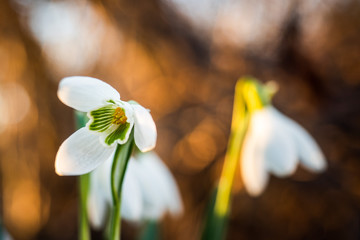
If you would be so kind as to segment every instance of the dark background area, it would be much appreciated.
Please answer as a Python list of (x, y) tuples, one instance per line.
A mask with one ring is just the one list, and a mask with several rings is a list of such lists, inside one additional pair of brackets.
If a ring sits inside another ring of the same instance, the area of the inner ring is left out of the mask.
[[(151, 110), (158, 129), (157, 152), (173, 173), (179, 185), (185, 208), (184, 214), (179, 218), (166, 217), (161, 224), (162, 239), (199, 239), (206, 207), (221, 170), (230, 129), (234, 86), (238, 77), (252, 75), (264, 82), (271, 80), (276, 81), (281, 89), (272, 101), (278, 109), (304, 126), (318, 142), (328, 160), (328, 170), (316, 176), (300, 168), (293, 177), (282, 179), (272, 177), (266, 191), (258, 198), (251, 198), (242, 187), (241, 176), (236, 176), (233, 201), (227, 239), (360, 239), (360, 2), (356, 0), (336, 1), (227, 0), (195, 1), (127, 0), (57, 1), (1, 0), (0, 5), (0, 187), (1, 216), (5, 227), (15, 239), (77, 239), (77, 177), (60, 177), (55, 174), (54, 167), (55, 154), (60, 144), (74, 131), (72, 110), (61, 103), (56, 96), (57, 86), (62, 77), (73, 75), (85, 75), (99, 78), (113, 85), (120, 93), (123, 100), (134, 99)], [(134, 239), (142, 228), (141, 224), (124, 223), (123, 239)], [(98, 232), (92, 232), (95, 239), (101, 236)]]

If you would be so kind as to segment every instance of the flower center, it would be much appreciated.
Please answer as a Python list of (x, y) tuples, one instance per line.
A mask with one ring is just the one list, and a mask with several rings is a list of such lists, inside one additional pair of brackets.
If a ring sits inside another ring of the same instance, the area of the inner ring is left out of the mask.
[(125, 109), (111, 102), (109, 104), (104, 106), (98, 109), (92, 111), (88, 113), (88, 117), (91, 119), (87, 125), (90, 131), (95, 131), (103, 134), (101, 139), (105, 142), (104, 143), (110, 146), (116, 141), (123, 143), (124, 139), (128, 136), (125, 134), (129, 133), (129, 130), (132, 123), (128, 122), (128, 118), (125, 114)]
[(118, 106), (115, 110), (114, 114), (113, 115), (112, 123), (118, 125), (125, 124), (127, 120), (127, 118), (123, 109), (119, 107)]

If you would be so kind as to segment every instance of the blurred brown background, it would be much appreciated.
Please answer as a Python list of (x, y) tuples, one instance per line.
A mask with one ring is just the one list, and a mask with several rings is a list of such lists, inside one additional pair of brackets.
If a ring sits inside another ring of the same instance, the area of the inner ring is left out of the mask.
[[(323, 150), (329, 163), (328, 171), (318, 176), (300, 169), (292, 178), (280, 179), (272, 177), (269, 186), (261, 197), (251, 199), (242, 187), (240, 175), (236, 180), (233, 205), (227, 239), (360, 239), (360, 2), (356, 0), (303, 1), (291, 0), (198, 0), (98, 0), (88, 1), (0, 0), (0, 187), (1, 217), (6, 228), (15, 239), (77, 239), (77, 186), (75, 177), (58, 177), (54, 171), (54, 158), (59, 145), (74, 131), (72, 110), (61, 103), (56, 96), (57, 86), (62, 77), (73, 75), (85, 75), (99, 78), (113, 85), (120, 93), (123, 100), (134, 99), (151, 110), (158, 127), (158, 142), (156, 150), (176, 177), (183, 197), (186, 212), (178, 220), (167, 217), (160, 227), (163, 239), (195, 240), (199, 238), (207, 202), (220, 174), (230, 128), (234, 84), (241, 75), (252, 75), (264, 81), (275, 80), (281, 88), (274, 99), (274, 106), (300, 123), (313, 135)], [(123, 239), (134, 239), (141, 226), (126, 223), (123, 232)], [(93, 231), (94, 240), (102, 235)]]

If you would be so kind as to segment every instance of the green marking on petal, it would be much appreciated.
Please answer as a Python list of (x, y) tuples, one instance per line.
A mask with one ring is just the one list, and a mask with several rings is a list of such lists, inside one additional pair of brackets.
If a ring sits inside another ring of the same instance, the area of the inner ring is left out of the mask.
[(89, 126), (89, 130), (95, 131), (102, 132), (106, 130), (111, 126), (113, 118), (113, 114), (115, 113), (116, 105), (110, 104), (93, 111), (89, 113), (92, 118), (92, 122)]
[(104, 141), (107, 145), (111, 145), (117, 140), (124, 140), (128, 131), (130, 127), (130, 123), (127, 122), (127, 117), (125, 113), (125, 109), (122, 108), (115, 104), (113, 104), (108, 100), (109, 104), (100, 108), (95, 110), (88, 113), (91, 120), (89, 124), (89, 130), (100, 132), (104, 132), (107, 135)]
[(130, 127), (130, 123), (126, 122), (125, 124), (120, 124), (118, 128), (107, 136), (105, 140), (105, 143), (109, 145), (113, 144), (116, 140), (121, 139), (119, 140), (124, 140), (128, 131)]

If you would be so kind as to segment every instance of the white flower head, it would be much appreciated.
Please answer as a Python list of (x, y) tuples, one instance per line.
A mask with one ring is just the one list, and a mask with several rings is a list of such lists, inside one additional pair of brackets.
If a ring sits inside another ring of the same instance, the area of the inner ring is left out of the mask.
[[(294, 121), (287, 117), (270, 105), (270, 97), (266, 95), (265, 87), (257, 83), (250, 83), (249, 87), (255, 86), (263, 91), (265, 98), (265, 104), (261, 106), (262, 99), (258, 98), (249, 110), (250, 118), (248, 127), (243, 144), (240, 156), (241, 162), (240, 166), (243, 180), (246, 189), (250, 195), (256, 196), (262, 193), (267, 185), (270, 173), (280, 177), (285, 177), (294, 173), (299, 163), (310, 171), (319, 172), (326, 168), (326, 162), (323, 153), (315, 141), (304, 128)], [(246, 97), (248, 97), (252, 94), (246, 93), (245, 100), (249, 106), (248, 102), (254, 102), (253, 100), (247, 101)]]
[[(167, 211), (173, 215), (179, 215), (182, 211), (182, 204), (178, 188), (174, 179), (168, 169), (157, 155), (153, 152), (149, 152), (144, 154), (140, 154), (135, 158), (130, 158), (124, 181), (122, 199), (121, 214), (123, 218), (130, 221), (153, 220), (159, 220)], [(98, 228), (103, 227), (106, 222), (109, 210), (112, 204), (110, 180), (110, 176), (112, 161), (112, 157), (107, 160), (90, 174), (90, 188), (88, 200), (88, 213), (89, 219), (93, 227)]]
[(79, 175), (87, 173), (93, 170), (108, 158), (114, 152), (116, 144), (123, 144), (127, 142), (134, 126), (134, 139), (137, 146), (143, 152), (151, 150), (155, 147), (157, 135), (156, 126), (148, 110), (135, 102), (127, 102), (120, 100), (120, 94), (112, 87), (108, 84), (96, 78), (75, 76), (62, 79), (59, 85), (58, 94), (59, 99), (65, 104), (81, 112), (86, 112), (90, 120), (85, 127), (81, 128), (64, 141), (60, 147), (57, 154), (55, 164), (56, 172), (60, 175)]
[(156, 220), (162, 218), (165, 213), (168, 212), (174, 216), (181, 214), (183, 207), (179, 191), (175, 180), (167, 167), (155, 152), (150, 152), (142, 154), (137, 154), (135, 159), (133, 159), (132, 166), (134, 174), (137, 178), (143, 197), (143, 212), (142, 217), (143, 219)]

